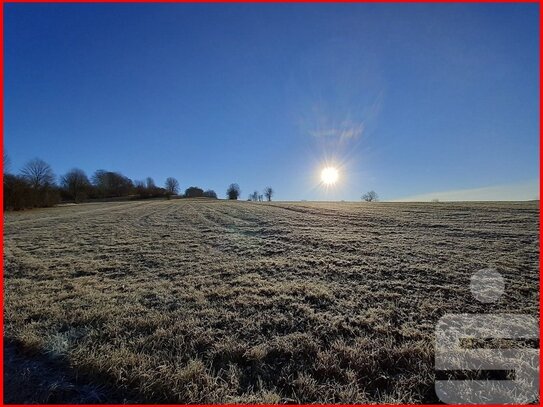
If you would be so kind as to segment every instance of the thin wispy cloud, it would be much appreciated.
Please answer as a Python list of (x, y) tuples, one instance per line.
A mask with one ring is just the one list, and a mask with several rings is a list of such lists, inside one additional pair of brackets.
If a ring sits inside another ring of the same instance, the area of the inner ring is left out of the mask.
[(311, 135), (318, 138), (330, 138), (339, 140), (341, 142), (357, 139), (357, 138), (361, 137), (364, 131), (364, 123), (354, 123), (350, 121), (345, 121), (339, 126), (310, 131)]
[(369, 136), (373, 131), (377, 119), (381, 111), (383, 103), (384, 92), (382, 89), (374, 92), (376, 93), (362, 104), (353, 102), (351, 103), (357, 105), (356, 108), (350, 108), (339, 111), (335, 111), (331, 104), (325, 104), (314, 110), (313, 115), (312, 126), (308, 126), (308, 132), (312, 137), (325, 143), (344, 147), (349, 146), (365, 137)]
[(426, 202), (434, 200), (445, 201), (518, 201), (539, 199), (539, 180), (531, 180), (533, 181), (524, 182), (516, 184), (500, 185), (476, 188), (442, 191), (428, 193), (406, 197), (394, 200), (400, 202), (411, 202), (415, 201), (422, 202)]

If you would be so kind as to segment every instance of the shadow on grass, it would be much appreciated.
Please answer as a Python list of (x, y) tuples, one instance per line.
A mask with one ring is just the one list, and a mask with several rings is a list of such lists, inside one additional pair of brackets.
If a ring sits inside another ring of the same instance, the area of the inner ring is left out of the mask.
[(113, 381), (105, 374), (101, 373), (81, 375), (77, 370), (73, 369), (65, 358), (48, 356), (33, 349), (25, 348), (21, 343), (4, 337), (4, 404), (70, 404), (127, 403), (141, 402), (142, 398), (132, 392), (124, 391), (109, 385)]

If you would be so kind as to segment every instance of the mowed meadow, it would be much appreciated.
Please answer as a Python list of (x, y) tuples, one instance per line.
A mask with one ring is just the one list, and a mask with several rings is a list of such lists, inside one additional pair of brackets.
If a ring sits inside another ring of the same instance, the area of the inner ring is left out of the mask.
[[(539, 202), (511, 203), (259, 203), (197, 199), (176, 199), (84, 204), (4, 214), (5, 402), (103, 403), (108, 402), (233, 403), (438, 403), (434, 390), (434, 331), (437, 320), (446, 313), (506, 312), (538, 315), (539, 275)], [(496, 304), (479, 304), (470, 293), (470, 276), (477, 271), (491, 266), (503, 274), (506, 281), (505, 294)]]

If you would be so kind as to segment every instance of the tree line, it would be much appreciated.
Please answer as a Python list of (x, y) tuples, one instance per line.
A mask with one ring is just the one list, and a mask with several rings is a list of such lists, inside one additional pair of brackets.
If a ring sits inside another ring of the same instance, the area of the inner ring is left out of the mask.
[(251, 194), (249, 194), (248, 201), (259, 202), (263, 202), (265, 197), (266, 201), (271, 201), (271, 199), (274, 193), (273, 189), (270, 187), (266, 187), (263, 192), (263, 194), (259, 194), (259, 192), (255, 191)]
[[(193, 186), (187, 188), (183, 194), (179, 194), (180, 185), (177, 179), (171, 177), (167, 178), (163, 187), (157, 186), (151, 176), (144, 180), (132, 180), (121, 173), (99, 169), (89, 178), (83, 170), (76, 168), (57, 178), (50, 165), (41, 159), (37, 158), (31, 160), (16, 174), (11, 173), (10, 158), (4, 154), (4, 210), (18, 210), (53, 206), (61, 202), (71, 202), (78, 203), (90, 200), (103, 200), (123, 198), (145, 199), (162, 197), (167, 198), (175, 197), (196, 198), (200, 197), (218, 199), (216, 192), (210, 189), (206, 190)], [(227, 188), (226, 198), (237, 200), (241, 194), (241, 190), (237, 184), (232, 184)], [(264, 194), (269, 202), (273, 194), (272, 188), (266, 187)]]

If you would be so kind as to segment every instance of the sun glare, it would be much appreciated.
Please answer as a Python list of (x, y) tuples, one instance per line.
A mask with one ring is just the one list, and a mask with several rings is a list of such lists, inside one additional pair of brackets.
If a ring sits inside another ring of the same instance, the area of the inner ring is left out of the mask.
[(337, 182), (339, 174), (337, 169), (333, 167), (327, 167), (322, 170), (321, 175), (321, 180), (324, 184), (329, 186), (333, 185)]

